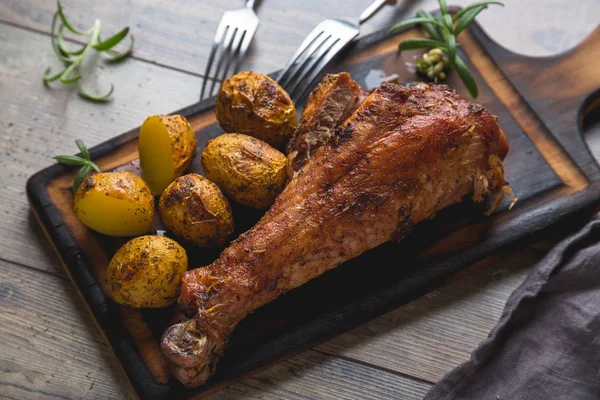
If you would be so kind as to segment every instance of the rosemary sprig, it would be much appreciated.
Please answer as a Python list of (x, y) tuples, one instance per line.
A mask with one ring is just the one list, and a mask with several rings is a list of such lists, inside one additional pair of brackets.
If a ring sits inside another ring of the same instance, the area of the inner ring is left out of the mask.
[(94, 163), (91, 160), (89, 152), (83, 141), (78, 139), (75, 142), (81, 153), (81, 157), (69, 155), (61, 155), (53, 157), (57, 162), (66, 166), (74, 166), (81, 167), (74, 180), (73, 188), (73, 192), (75, 192), (89, 172), (93, 170), (97, 172), (101, 172), (98, 166)]
[[(129, 56), (132, 52), (134, 40), (133, 35), (129, 35), (130, 41), (129, 47), (124, 52), (118, 52), (112, 49), (121, 42), (129, 34), (129, 27), (126, 27), (116, 34), (103, 41), (100, 36), (101, 28), (101, 21), (96, 19), (94, 25), (87, 30), (82, 31), (75, 28), (70, 24), (65, 15), (60, 0), (57, 0), (57, 10), (53, 17), (51, 28), (51, 43), (55, 54), (65, 65), (64, 69), (58, 73), (52, 74), (51, 67), (46, 68), (43, 79), (46, 84), (57, 80), (64, 84), (68, 84), (77, 83), (80, 95), (89, 100), (97, 102), (105, 102), (111, 99), (114, 88), (112, 84), (110, 89), (106, 94), (100, 95), (94, 95), (85, 90), (80, 82), (81, 78), (79, 67), (88, 53), (92, 50), (107, 53), (110, 57), (108, 61), (119, 61)], [(88, 40), (86, 44), (74, 50), (68, 48), (64, 40), (64, 28), (77, 35), (87, 37)]]
[(478, 14), (492, 4), (504, 6), (500, 1), (485, 1), (473, 3), (457, 12), (453, 17), (448, 12), (446, 0), (438, 0), (441, 14), (435, 17), (426, 11), (421, 10), (417, 12), (417, 17), (405, 20), (389, 29), (391, 34), (404, 27), (417, 23), (421, 25), (431, 38), (409, 39), (399, 43), (399, 51), (422, 49), (431, 49), (416, 61), (417, 72), (437, 82), (438, 78), (444, 80), (449, 69), (454, 67), (473, 98), (478, 97), (478, 89), (475, 79), (462, 58), (457, 53), (458, 44), (456, 38), (475, 18)]

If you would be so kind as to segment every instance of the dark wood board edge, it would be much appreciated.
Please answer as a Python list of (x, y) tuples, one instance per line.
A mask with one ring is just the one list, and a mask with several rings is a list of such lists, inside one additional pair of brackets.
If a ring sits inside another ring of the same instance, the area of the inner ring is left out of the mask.
[[(101, 289), (84, 262), (85, 259), (70, 232), (62, 222), (58, 211), (53, 205), (46, 190), (48, 183), (56, 177), (64, 174), (69, 168), (59, 164), (55, 164), (34, 174), (27, 180), (26, 191), (32, 212), (52, 246), (68, 276), (76, 288), (84, 304), (120, 366), (134, 392), (143, 398), (170, 399), (170, 387), (159, 385), (152, 381), (151, 376), (131, 340), (123, 340), (130, 336), (124, 327), (110, 326), (102, 321), (106, 321), (105, 315), (107, 306)], [(100, 158), (110, 153), (115, 149), (137, 138), (139, 131), (139, 127), (112, 138), (89, 149), (90, 155), (92, 159)], [(210, 98), (173, 112), (187, 117), (213, 109), (215, 105), (215, 98)], [(142, 365), (145, 370), (139, 370)]]
[[(551, 134), (563, 151), (589, 180), (600, 180), (600, 164), (596, 160), (584, 138), (581, 123), (584, 115), (591, 105), (600, 103), (600, 83), (599, 79), (592, 80), (584, 76), (579, 76), (578, 80), (583, 80), (588, 88), (570, 109), (561, 110), (561, 113), (572, 113), (577, 125), (567, 141), (561, 131), (554, 132), (552, 126), (548, 126), (546, 120), (540, 116), (533, 100), (533, 93), (527, 93), (529, 88), (519, 81), (518, 76), (512, 76), (506, 69), (514, 64), (519, 64), (520, 71), (527, 69), (538, 71), (546, 65), (563, 63), (578, 53), (594, 47), (600, 40), (600, 26), (596, 27), (584, 40), (573, 47), (561, 53), (544, 57), (530, 57), (518, 54), (505, 48), (490, 38), (480, 25), (475, 23), (469, 26), (468, 30), (475, 38), (478, 43), (487, 43), (483, 49), (491, 60), (493, 60), (519, 95), (526, 100), (531, 111)], [(583, 149), (577, 153), (577, 157), (573, 157), (573, 151)], [(560, 82), (560, 75), (553, 78)], [(578, 140), (573, 140), (574, 136)]]
[[(334, 337), (358, 325), (392, 310), (434, 289), (464, 268), (485, 257), (516, 245), (522, 246), (527, 243), (540, 238), (545, 231), (569, 219), (577, 218), (575, 211), (585, 214), (600, 205), (600, 182), (595, 182), (583, 191), (576, 192), (565, 198), (561, 197), (550, 201), (542, 208), (529, 207), (519, 221), (519, 226), (504, 225), (503, 230), (510, 231), (512, 235), (499, 235), (503, 240), (489, 240), (442, 262), (434, 261), (418, 266), (422, 269), (428, 269), (430, 273), (426, 282), (422, 277), (410, 277), (400, 286), (391, 287), (375, 297), (371, 296), (360, 297), (353, 304), (348, 304), (342, 312), (345, 318), (340, 318), (339, 312), (325, 314), (314, 320), (303, 329), (298, 330), (292, 335), (284, 337), (255, 349), (260, 357), (253, 367), (225, 382), (214, 383), (208, 382), (207, 386), (189, 390), (181, 396), (203, 396), (208, 395), (238, 380)], [(123, 327), (107, 325), (105, 315), (106, 305), (92, 306), (98, 295), (96, 285), (85, 288), (85, 279), (72, 271), (78, 267), (87, 270), (82, 266), (70, 267), (56, 241), (61, 226), (48, 229), (43, 218), (32, 201), (33, 213), (51, 242), (70, 278), (76, 286), (88, 310), (92, 315), (98, 328), (102, 333), (135, 391), (143, 398), (168, 399), (174, 398), (170, 387), (156, 384), (152, 381), (147, 370), (140, 370), (140, 365), (145, 366), (133, 343), (125, 339), (130, 337)], [(316, 335), (311, 330), (310, 326), (318, 326), (322, 332)], [(73, 257), (81, 259), (78, 249), (69, 252)], [(287, 356), (275, 358), (273, 353), (279, 353), (283, 351)], [(531, 229), (522, 229), (523, 224), (527, 224)], [(550, 192), (549, 196), (554, 197), (555, 193)], [(557, 192), (566, 189), (558, 189), (552, 192)]]
[[(265, 354), (260, 366), (237, 377), (238, 379), (253, 373), (259, 368), (265, 368), (282, 359), (275, 361), (266, 356), (274, 347), (290, 349), (290, 356), (338, 334), (356, 325), (367, 321), (415, 298), (438, 285), (451, 275), (473, 262), (522, 240), (530, 240), (547, 229), (561, 222), (582, 205), (589, 207), (597, 204), (600, 197), (600, 189), (596, 183), (586, 189), (567, 198), (551, 201), (542, 209), (532, 210), (528, 218), (534, 233), (524, 235), (519, 227), (514, 227), (515, 234), (501, 242), (493, 241), (485, 242), (454, 258), (450, 258), (442, 264), (431, 266), (435, 279), (426, 283), (407, 280), (408, 290), (404, 291), (402, 298), (395, 297), (394, 302), (384, 303), (367, 314), (361, 308), (348, 307), (351, 318), (340, 320), (329, 318), (325, 320), (331, 330), (306, 340), (308, 332), (300, 331), (293, 337), (285, 338), (281, 344), (265, 346), (259, 354)], [(45, 186), (52, 178), (65, 172), (66, 168), (59, 165), (54, 165), (33, 175), (27, 182), (27, 193), (34, 213), (59, 256), (70, 278), (75, 284), (87, 307), (136, 392), (143, 397), (162, 398), (173, 398), (167, 387), (148, 382), (149, 374), (139, 369), (143, 363), (139, 355), (131, 343), (124, 339), (128, 337), (127, 332), (102, 325), (103, 317), (102, 305), (93, 306), (99, 289), (85, 267), (79, 249), (66, 228), (61, 226), (45, 190)], [(92, 157), (100, 157), (111, 152), (116, 148), (136, 138), (138, 127), (90, 149)], [(188, 116), (211, 109), (214, 105), (214, 98), (180, 109), (177, 113)], [(379, 31), (362, 39), (355, 48), (358, 51), (387, 36), (387, 32)], [(202, 387), (186, 393), (193, 396), (197, 394), (206, 395), (232, 382), (227, 382), (213, 387)], [(366, 298), (358, 301), (370, 303), (375, 300)], [(387, 293), (383, 295), (390, 297), (393, 293)], [(491, 41), (484, 32), (487, 41)]]

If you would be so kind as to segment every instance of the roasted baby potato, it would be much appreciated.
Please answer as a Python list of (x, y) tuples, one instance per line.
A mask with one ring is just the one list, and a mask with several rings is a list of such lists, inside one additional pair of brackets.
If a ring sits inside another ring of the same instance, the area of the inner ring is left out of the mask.
[(273, 80), (266, 75), (253, 72), (241, 72), (223, 81), (216, 102), (216, 116), (219, 123), (225, 132), (248, 134), (262, 140), (277, 148), (281, 149), (292, 135), (297, 125), (296, 109), (287, 92)]
[(188, 121), (182, 115), (155, 115), (147, 118), (141, 126), (139, 135), (138, 146), (142, 176), (149, 186), (154, 195), (160, 195), (169, 184), (177, 177), (182, 175), (189, 166), (197, 152), (197, 143), (195, 135)]
[(145, 308), (164, 307), (174, 302), (179, 295), (182, 276), (187, 269), (188, 261), (186, 252), (176, 241), (164, 236), (147, 235), (135, 238), (129, 241), (118, 250), (113, 257), (106, 272), (106, 288), (112, 298), (117, 302), (128, 307)]
[(201, 247), (219, 246), (225, 243), (233, 231), (234, 227), (232, 212), (229, 203), (217, 185), (198, 174), (193, 173), (179, 177), (168, 186), (160, 197), (159, 210), (164, 224), (177, 235)]
[(100, 233), (112, 236), (132, 236), (144, 234), (152, 228), (154, 213), (154, 199), (150, 190), (144, 181), (135, 174), (128, 172), (106, 172), (91, 175), (84, 179), (77, 190), (74, 197), (74, 211), (76, 215), (86, 226)]
[(246, 135), (230, 133), (221, 135), (213, 140), (209, 141), (201, 156), (201, 160), (207, 178), (215, 183), (231, 198), (240, 204), (259, 209), (266, 208), (273, 204), (277, 196), (285, 186), (287, 177), (288, 161), (283, 154), (267, 144), (257, 139)]

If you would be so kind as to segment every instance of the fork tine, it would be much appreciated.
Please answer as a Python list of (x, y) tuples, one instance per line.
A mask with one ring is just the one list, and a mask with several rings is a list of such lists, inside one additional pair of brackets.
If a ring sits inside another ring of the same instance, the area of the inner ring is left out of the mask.
[[(319, 62), (331, 49), (335, 44), (339, 42), (340, 38), (336, 37), (329, 36), (323, 43), (320, 47), (320, 51), (312, 57), (308, 65), (303, 68), (301, 75), (294, 80), (294, 84), (289, 88), (289, 92), (290, 96), (294, 98), (296, 97), (295, 92), (305, 81), (306, 76), (312, 71)], [(310, 81), (305, 83), (310, 84)]]
[(290, 71), (291, 67), (297, 62), (300, 57), (313, 43), (322, 33), (323, 35), (323, 30), (318, 26), (309, 33), (309, 34), (298, 48), (284, 68), (280, 73), (277, 80), (283, 87), (283, 81), (286, 76)]
[(218, 79), (219, 73), (223, 64), (223, 60), (228, 57), (236, 34), (238, 30), (237, 26), (236, 28), (232, 29), (228, 29), (228, 31), (223, 42), (223, 45), (220, 52), (219, 61), (218, 61), (214, 76), (209, 93), (209, 96), (212, 96)]
[(233, 74), (236, 74), (240, 69), (241, 63), (243, 59), (251, 41), (251, 35), (248, 34), (248, 31), (243, 31), (239, 45), (237, 49), (237, 55), (234, 67)]
[(227, 60), (224, 68), (220, 78), (219, 79), (220, 82), (223, 82), (228, 75), (230, 70), (233, 65), (234, 69), (233, 74), (236, 67), (240, 63), (239, 53), (240, 48), (243, 39), (246, 34), (245, 29), (242, 33), (239, 29), (236, 34), (232, 40), (232, 45), (228, 54), (225, 56)]
[(330, 35), (328, 36), (326, 32), (321, 32), (298, 58), (294, 64), (290, 68), (285, 79), (282, 80), (283, 87), (287, 89), (297, 78), (297, 75), (302, 72), (303, 67), (328, 39)]
[(215, 34), (213, 41), (213, 43), (209, 57), (205, 71), (201, 92), (200, 99), (201, 101), (204, 97), (204, 94), (206, 87), (207, 82), (209, 78), (211, 68), (213, 64), (214, 59), (216, 52), (220, 45), (223, 39), (225, 33), (228, 27), (225, 23), (220, 23)]
[[(325, 55), (321, 59), (314, 67), (312, 71), (308, 77), (302, 80), (305, 84), (303, 90), (297, 91), (295, 100), (299, 101), (306, 92), (312, 87), (312, 83), (323, 70), (332, 60), (346, 45), (349, 41), (338, 40), (330, 47)], [(299, 84), (298, 88), (301, 86)]]

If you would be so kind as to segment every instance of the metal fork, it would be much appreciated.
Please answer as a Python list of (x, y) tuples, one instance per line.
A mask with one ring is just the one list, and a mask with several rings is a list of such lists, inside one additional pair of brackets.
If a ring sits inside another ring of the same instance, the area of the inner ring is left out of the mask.
[[(397, 0), (375, 0), (366, 8), (360, 16), (358, 24), (339, 19), (329, 19), (322, 22), (312, 30), (276, 79), (296, 102), (304, 93), (306, 89), (329, 62), (359, 34), (359, 26), (373, 16), (386, 4), (395, 4)], [(301, 86), (303, 82), (307, 83)]]
[[(206, 97), (212, 96), (217, 82), (223, 81), (233, 66), (233, 74), (239, 71), (241, 62), (258, 27), (259, 21), (257, 14), (254, 10), (255, 0), (245, 0), (245, 7), (237, 10), (227, 11), (223, 14), (215, 35), (205, 72), (200, 96), (200, 100), (204, 99), (208, 80), (213, 80)], [(213, 74), (211, 76), (211, 71), (216, 58), (218, 60)], [(218, 58), (214, 57), (218, 54)]]

